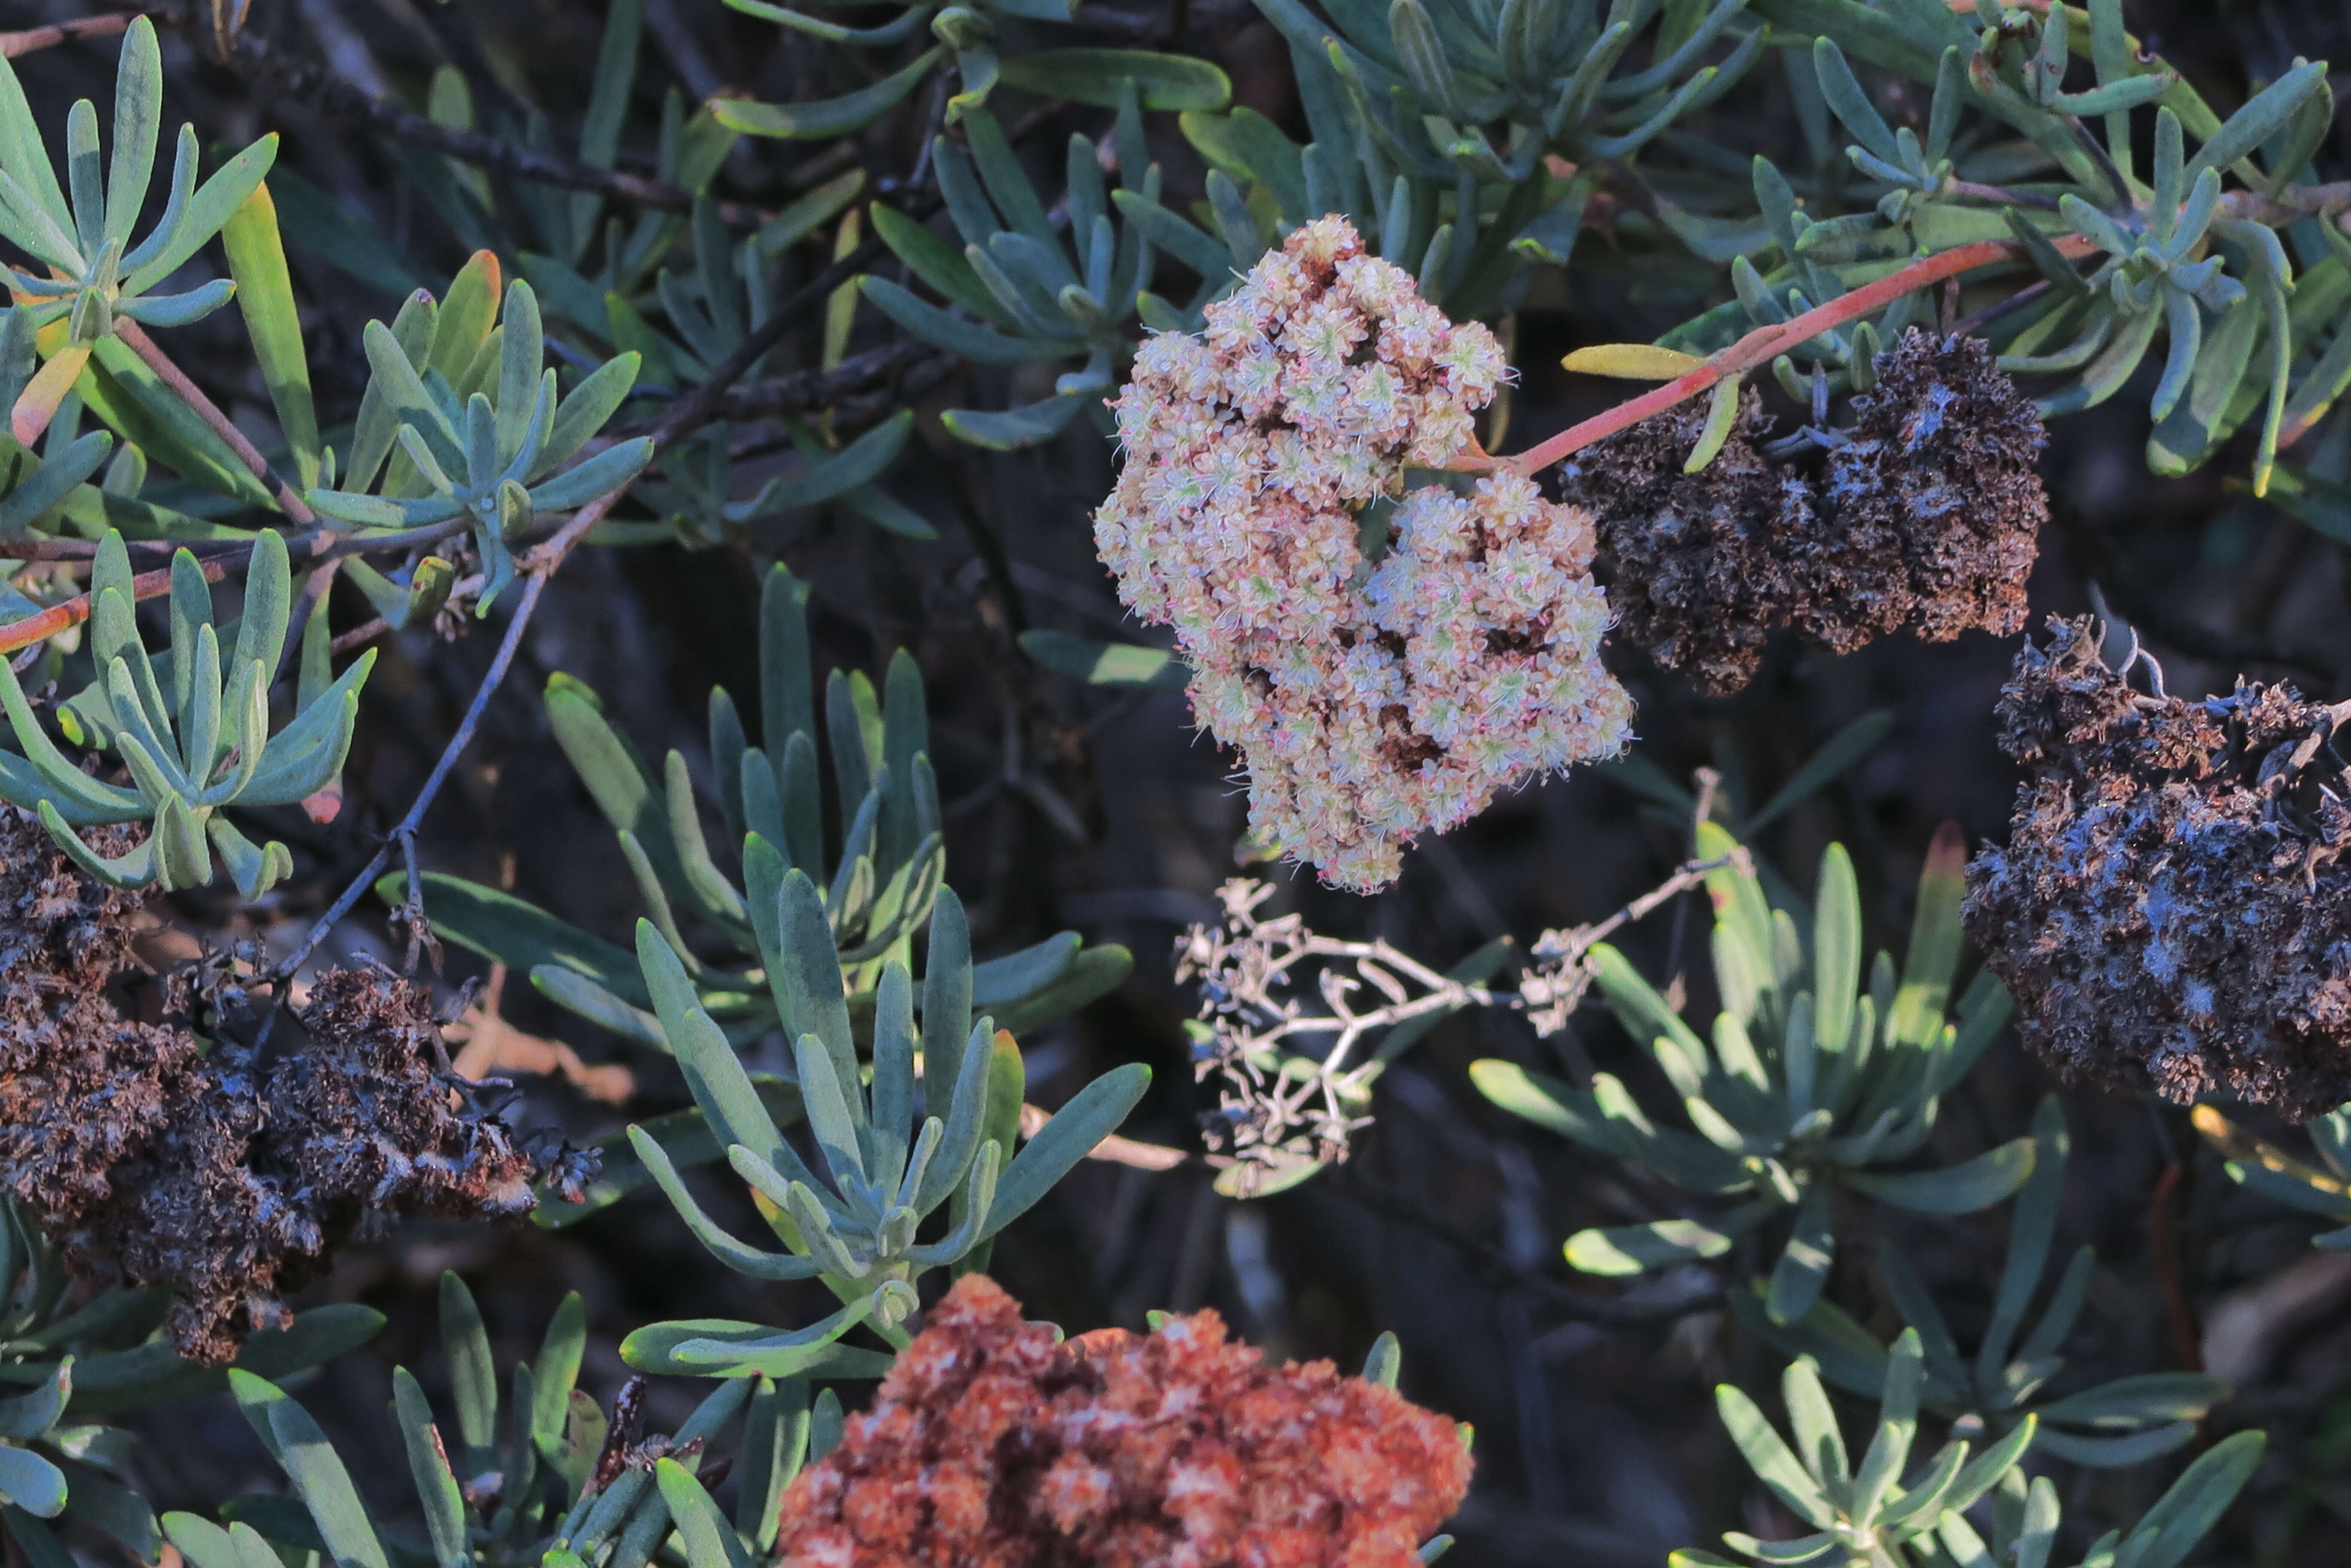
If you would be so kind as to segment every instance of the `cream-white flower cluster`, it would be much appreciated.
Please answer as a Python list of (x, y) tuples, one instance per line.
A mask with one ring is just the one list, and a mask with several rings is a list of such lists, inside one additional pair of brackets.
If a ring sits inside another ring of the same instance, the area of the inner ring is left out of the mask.
[[(1327, 883), (1368, 892), (1397, 875), (1403, 846), (1420, 831), (1454, 827), (1525, 776), (1614, 754), (1629, 737), (1630, 699), (1597, 661), (1609, 609), (1589, 573), (1594, 534), (1587, 513), (1547, 502), (1527, 477), (1498, 471), (1464, 497), (1439, 484), (1404, 493), (1406, 468), (1442, 469), (1471, 444), (1474, 414), (1510, 371), (1494, 336), (1479, 323), (1450, 324), (1400, 267), (1366, 253), (1345, 220), (1330, 216), (1299, 228), (1207, 314), (1205, 334), (1159, 333), (1145, 340), (1115, 409), (1125, 460), (1117, 489), (1096, 515), (1096, 544), (1126, 603), (1146, 621), (1172, 625), (1193, 673), (1189, 692), (1197, 722), (1242, 753), (1249, 777), (1252, 836), (1271, 852), (1314, 864)], [(1374, 564), (1360, 546), (1364, 507), (1378, 497), (1402, 497), (1387, 518), (1392, 545)]]

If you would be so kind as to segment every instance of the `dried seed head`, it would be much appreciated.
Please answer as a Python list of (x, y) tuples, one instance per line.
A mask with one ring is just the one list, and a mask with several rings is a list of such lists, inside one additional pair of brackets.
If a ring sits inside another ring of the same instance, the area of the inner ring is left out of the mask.
[(428, 993), (382, 968), (327, 971), (299, 1016), (309, 1043), (263, 1068), (225, 1040), (207, 1051), (190, 1031), (126, 1020), (108, 993), (113, 980), (136, 967), (129, 945), (136, 902), (82, 878), (29, 814), (0, 807), (0, 1188), (26, 1205), (75, 1272), (172, 1292), (168, 1328), (182, 1354), (208, 1363), (232, 1358), (247, 1333), (286, 1321), (282, 1294), (323, 1269), (329, 1248), (369, 1214), (512, 1215), (530, 1208), (533, 1164), (496, 1117), (453, 1101)]
[[(1198, 724), (1242, 752), (1250, 779), (1252, 837), (1281, 855), (1312, 862), (1334, 884), (1369, 891), (1397, 875), (1402, 846), (1420, 831), (1451, 828), (1524, 777), (1614, 753), (1628, 737), (1630, 702), (1596, 660), (1608, 607), (1590, 576), (1590, 518), (1546, 501), (1528, 480), (1498, 474), (1466, 497), (1437, 486), (1403, 493), (1406, 467), (1441, 468), (1469, 444), (1472, 419), (1509, 372), (1499, 344), (1482, 325), (1449, 323), (1396, 266), (1367, 255), (1345, 221), (1328, 217), (1300, 228), (1207, 315), (1205, 334), (1159, 333), (1144, 342), (1116, 410), (1125, 460), (1117, 488), (1096, 515), (1095, 540), (1125, 602), (1147, 622), (1171, 625), (1194, 674), (1189, 695)], [(1389, 552), (1374, 566), (1360, 540), (1366, 504), (1397, 497)]]
[(1973, 626), (2008, 635), (2023, 627), (2025, 590), (2047, 504), (2035, 465), (2043, 439), (2039, 420), (1976, 339), (1944, 340), (1915, 331), (1874, 361), (1877, 381), (1817, 476), (1767, 462), (1756, 449), (1768, 426), (1751, 392), (1724, 451), (1699, 475), (1680, 472), (1703, 427), (1704, 412), (1686, 404), (1576, 455), (1563, 469), (1568, 500), (1590, 507), (1598, 519), (1600, 553), (1625, 638), (1712, 694), (1738, 690), (1752, 676), (1770, 632), (1788, 627), (1840, 653), (1898, 630), (1945, 642)]
[(2351, 1099), (2351, 868), (2337, 858), (2351, 841), (2351, 812), (2330, 709), (2300, 701), (2289, 687), (2241, 681), (2231, 695), (2194, 700), (2142, 696), (2101, 661), (2092, 622), (2053, 622), (2047, 648), (2024, 647), (1999, 705), (2002, 747), (2028, 768), (2006, 848), (1984, 851), (1970, 866), (1967, 929), (2018, 1001), (2022, 1039), (2060, 1072), (2129, 1089), (2153, 1088), (2177, 1103), (2225, 1092), (2304, 1119)]
[(1471, 1461), (1452, 1423), (1371, 1382), (1338, 1375), (1328, 1362), (1274, 1368), (1249, 1348), (1231, 1343), (1214, 1312), (1169, 1320), (1147, 1337), (1108, 1329), (1061, 1344), (1050, 1325), (1023, 1322), (1018, 1303), (987, 1278), (960, 1280), (885, 1377), (872, 1408), (850, 1421), (841, 1445), (796, 1479), (783, 1500), (778, 1548), (785, 1560), (806, 1568), (893, 1568), (912, 1563), (980, 1568), (1402, 1568), (1467, 1493)]

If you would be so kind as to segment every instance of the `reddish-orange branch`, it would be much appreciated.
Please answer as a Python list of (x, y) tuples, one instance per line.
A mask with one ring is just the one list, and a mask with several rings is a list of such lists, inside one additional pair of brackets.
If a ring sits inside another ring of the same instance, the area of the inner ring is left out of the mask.
[[(32, 616), (0, 626), (0, 654), (7, 654), (55, 635), (86, 621), (90, 613), (90, 597), (86, 593), (59, 603)], [(134, 598), (141, 600), (161, 597), (171, 591), (172, 571), (168, 568), (140, 574), (132, 580)], [(225, 562), (216, 559), (200, 563), (202, 571), (209, 583), (223, 580), (226, 574)]]
[[(1784, 322), (1757, 329), (1679, 378), (1566, 429), (1534, 448), (1508, 457), (1488, 458), (1460, 465), (1476, 468), (1507, 467), (1530, 474), (1706, 392), (1730, 377), (1745, 374), (1819, 335), (1888, 306), (1905, 295), (1980, 267), (2029, 259), (2022, 244), (1989, 240), (1959, 247), (1928, 257)], [(2092, 254), (2098, 248), (2085, 237), (2068, 235), (2052, 240), (2057, 250), (2070, 260)]]
[(85, 17), (19, 31), (0, 32), (0, 58), (15, 58), (75, 39), (123, 34), (141, 14), (132, 12)]

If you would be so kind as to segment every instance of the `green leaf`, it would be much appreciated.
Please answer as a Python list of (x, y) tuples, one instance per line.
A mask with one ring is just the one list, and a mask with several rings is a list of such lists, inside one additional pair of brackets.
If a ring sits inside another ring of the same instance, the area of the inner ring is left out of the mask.
[[(608, 169), (615, 166), (623, 123), (637, 75), (643, 21), (643, 0), (614, 0), (604, 16), (597, 63), (581, 126), (579, 156), (583, 164)], [(575, 193), (569, 198), (575, 256), (585, 249), (602, 205), (602, 198), (591, 193)]]
[(1636, 1041), (1646, 1042), (1661, 1036), (1677, 1047), (1690, 1064), (1704, 1064), (1708, 1059), (1708, 1050), (1675, 1010), (1615, 946), (1601, 942), (1590, 949), (1595, 980), (1621, 1024)]
[(677, 1529), (687, 1568), (752, 1568), (747, 1552), (701, 1483), (674, 1458), (660, 1458), (654, 1464), (657, 1485)]
[(128, 295), (142, 294), (177, 270), (225, 225), (235, 212), (261, 183), (274, 162), (278, 139), (275, 131), (260, 138), (226, 162), (197, 189), (168, 245), (123, 279), (122, 289)]
[(533, 1437), (544, 1447), (559, 1442), (569, 1410), (570, 1395), (577, 1383), (586, 1341), (585, 1306), (578, 1291), (569, 1291), (562, 1300), (546, 1329), (538, 1356), (532, 1363), (534, 1396), (528, 1422)]
[[(601, 1173), (586, 1186), (583, 1204), (568, 1204), (551, 1197), (543, 1200), (533, 1215), (534, 1222), (545, 1228), (563, 1228), (654, 1183), (651, 1170), (635, 1155), (628, 1130), (600, 1140), (596, 1146), (603, 1160)], [(726, 1149), (698, 1106), (643, 1120), (634, 1129), (653, 1138), (674, 1169), (681, 1170), (715, 1163), (725, 1158)], [(764, 1105), (780, 1128), (799, 1121), (802, 1113), (796, 1084), (771, 1074), (756, 1074), (751, 1081)]]
[(2126, 1539), (2115, 1560), (2117, 1568), (2176, 1568), (2234, 1500), (2260, 1463), (2268, 1437), (2262, 1431), (2244, 1431), (2224, 1439), (2199, 1458), (2147, 1511)]
[(26, 1448), (0, 1445), (0, 1500), (40, 1519), (55, 1518), (65, 1507), (68, 1497), (66, 1477), (54, 1463)]
[(1959, 956), (1961, 936), (1959, 911), (1965, 891), (1964, 870), (1966, 856), (1963, 837), (1956, 823), (1944, 823), (1935, 834), (1923, 869), (1900, 985), (1885, 1025), (1887, 1040), (1925, 1048), (1939, 1040), (1946, 1008)]
[(1729, 1249), (1738, 1230), (1750, 1226), (1717, 1228), (1696, 1220), (1670, 1219), (1633, 1226), (1588, 1228), (1572, 1235), (1564, 1245), (1566, 1261), (1580, 1271), (1603, 1276), (1620, 1277), (1723, 1255)]
[[(163, 1404), (212, 1394), (227, 1385), (227, 1369), (192, 1365), (180, 1360), (168, 1343), (158, 1341), (133, 1350), (78, 1360), (68, 1418), (86, 1418), (128, 1408)], [(287, 1328), (265, 1331), (249, 1338), (234, 1365), (264, 1378), (285, 1378), (339, 1356), (370, 1341), (384, 1325), (383, 1314), (356, 1302), (319, 1306), (298, 1315)]]
[(1721, 1385), (1716, 1388), (1718, 1416), (1751, 1470), (1802, 1520), (1821, 1529), (1833, 1524), (1836, 1515), (1827, 1498), (1754, 1402), (1734, 1385)]
[(2038, 1408), (2045, 1422), (2088, 1426), (2111, 1430), (2127, 1430), (2179, 1420), (2200, 1421), (2211, 1406), (2230, 1397), (2231, 1386), (2221, 1379), (2199, 1373), (2151, 1373), (2121, 1377)]
[(1844, 1491), (1852, 1480), (1850, 1459), (1833, 1407), (1815, 1365), (1802, 1358), (1786, 1366), (1782, 1383), (1783, 1398), (1789, 1411), (1797, 1456), (1806, 1470), (1825, 1491)]
[(1758, 810), (1740, 822), (1742, 834), (1750, 839), (1766, 826), (1852, 768), (1876, 747), (1893, 727), (1894, 711), (1882, 708), (1870, 711), (1839, 729)]
[[(427, 872), (423, 874), (425, 910), (437, 934), (524, 975), (549, 966), (582, 976), (634, 1007), (651, 1007), (634, 956), (616, 946), (583, 933), (514, 895), (444, 873)], [(381, 901), (395, 908), (406, 902), (405, 873), (393, 872), (378, 880), (374, 889)]]
[(280, 1399), (269, 1405), (267, 1416), (279, 1460), (314, 1521), (338, 1568), (390, 1568), (388, 1558), (342, 1461), (315, 1420), (291, 1399)]
[(987, 322), (1009, 331), (1014, 328), (1011, 318), (987, 287), (962, 253), (931, 232), (920, 223), (878, 202), (868, 207), (875, 233), (894, 254), (930, 287)]
[(1802, 1318), (1819, 1298), (1834, 1260), (1834, 1234), (1829, 1189), (1823, 1183), (1807, 1186), (1796, 1209), (1792, 1230), (1772, 1270), (1766, 1301), (1767, 1313), (1775, 1323), (1788, 1324)]
[(695, 1101), (728, 1145), (741, 1145), (770, 1164), (791, 1171), (799, 1163), (755, 1090), (738, 1057), (698, 1002), (678, 958), (650, 921), (641, 920), (636, 926), (640, 961), (662, 1025)]
[(2032, 1129), (2037, 1149), (2033, 1172), (2022, 1190), (2011, 1216), (2010, 1241), (1991, 1317), (1980, 1344), (1975, 1371), (1980, 1385), (1991, 1386), (2008, 1360), (2014, 1338), (2039, 1285), (2056, 1225), (2070, 1142), (2061, 1106), (2053, 1095), (2045, 1097), (2035, 1114)]
[(1019, 647), (1037, 664), (1095, 685), (1136, 686), (1177, 692), (1186, 686), (1189, 672), (1183, 661), (1171, 652), (1125, 643), (1105, 642), (1052, 630), (1031, 630), (1019, 635)]
[(1085, 350), (1083, 340), (1015, 337), (953, 317), (892, 281), (869, 275), (856, 280), (865, 298), (904, 329), (927, 342), (983, 364), (1012, 364), (1071, 356)]
[(2022, 1136), (1961, 1164), (1942, 1170), (1896, 1175), (1848, 1171), (1841, 1177), (1846, 1185), (1880, 1201), (1911, 1211), (1943, 1215), (1961, 1215), (1985, 1208), (2014, 1193), (2031, 1176), (2035, 1161), (2034, 1139)]
[(142, 16), (131, 24), (125, 36), (118, 67), (115, 118), (111, 129), (113, 153), (108, 179), (102, 239), (129, 247), (132, 230), (149, 190), (159, 132), (163, 86), (161, 56), (152, 20)]
[[(413, 1480), (423, 1505), (437, 1568), (463, 1568), (469, 1561), (463, 1493), (450, 1468), (431, 1409), (420, 1385), (403, 1367), (394, 1367), (393, 1415), (400, 1430)], [(198, 1563), (197, 1568), (216, 1568), (212, 1564)]]
[(119, 336), (109, 335), (93, 345), (91, 363), (78, 388), (89, 411), (125, 440), (190, 483), (254, 507), (276, 510), (277, 500), (229, 446), (194, 413)]
[(238, 303), (254, 346), (256, 357), (294, 461), (298, 488), (307, 491), (319, 483), (322, 445), (313, 403), (305, 348), (269, 185), (259, 184), (228, 220), (222, 232)]
[(251, 1526), (239, 1524), (225, 1528), (197, 1515), (176, 1511), (164, 1514), (162, 1522), (165, 1536), (195, 1568), (283, 1568), (266, 1542)]
[(468, 1473), (481, 1474), (496, 1467), (495, 1437), (498, 1399), (497, 1381), (487, 1334), (473, 1295), (454, 1270), (444, 1270), (439, 1286), (439, 1317), (442, 1338), (456, 1402), (460, 1439), (465, 1449)]
[[(706, 1364), (680, 1361), (674, 1354), (679, 1346), (691, 1343), (751, 1345), (772, 1338), (777, 1331), (764, 1325), (729, 1320), (682, 1320), (647, 1325), (630, 1333), (621, 1344), (621, 1357), (631, 1368), (652, 1373), (687, 1375), (716, 1375)], [(800, 1374), (811, 1377), (870, 1378), (885, 1375), (894, 1358), (890, 1354), (832, 1343)], [(739, 1375), (747, 1378), (755, 1370), (747, 1368)]]
[(16, 175), (42, 213), (61, 228), (70, 227), (72, 220), (41, 134), (13, 68), (0, 58), (0, 166)]
[(761, 498), (767, 503), (760, 510), (814, 507), (837, 498), (849, 490), (877, 478), (904, 450), (914, 425), (914, 412), (903, 410), (862, 434), (843, 449), (810, 465), (799, 474), (774, 485)]
[(2192, 186), (2205, 171), (2221, 172), (2250, 155), (2293, 121), (2305, 97), (2326, 90), (2327, 62), (2309, 61), (2294, 67), (2252, 99), (2211, 134), (2182, 170), (2182, 183)]
[[(805, 193), (788, 204), (758, 231), (760, 254), (775, 256), (829, 223), (863, 192), (866, 177), (864, 170), (852, 168)], [(885, 227), (884, 213), (897, 225), (920, 226), (903, 215), (876, 203), (866, 209), (876, 231), (896, 251)], [(904, 251), (898, 252), (902, 259), (911, 260)]]
[(345, 212), (320, 189), (289, 170), (273, 170), (269, 179), (285, 237), (298, 247), (368, 286), (391, 295), (409, 295), (430, 285), (427, 276), (402, 253), (389, 247), (380, 229)]
[(1128, 1063), (1096, 1078), (1056, 1113), (1021, 1149), (1000, 1177), (978, 1240), (995, 1235), (1026, 1212), (1108, 1135), (1120, 1126), (1151, 1084), (1151, 1070), (1142, 1063)]
[(1006, 55), (999, 64), (999, 80), (1004, 85), (1048, 98), (1112, 109), (1119, 108), (1123, 81), (1132, 78), (1139, 90), (1144, 110), (1164, 111), (1214, 111), (1223, 109), (1231, 98), (1230, 81), (1222, 70), (1208, 62), (1174, 54), (1103, 48), (1063, 48)]
[(1042, 444), (1067, 428), (1078, 412), (1091, 402), (1100, 402), (1096, 393), (1064, 394), (1000, 412), (952, 409), (942, 413), (942, 422), (950, 433), (967, 444), (990, 450), (1009, 451)]
[(1831, 37), (1854, 57), (1926, 83), (1936, 79), (1943, 49), (1955, 47), (1972, 52), (1977, 39), (1964, 22), (1940, 5), (1907, 5), (1882, 10), (1859, 0), (1751, 0), (1747, 13), (1771, 24), (1782, 36)]
[(1134, 970), (1132, 952), (1117, 944), (1103, 944), (1077, 952), (1059, 978), (1007, 1001), (994, 1001), (981, 992), (981, 972), (990, 966), (980, 966), (974, 969), (975, 1006), (991, 1006), (998, 1026), (1016, 1035), (1029, 1033), (1082, 1008), (1119, 988)]
[(1823, 1052), (1840, 1052), (1847, 1048), (1859, 990), (1863, 940), (1859, 897), (1851, 861), (1842, 845), (1832, 843), (1823, 855), (1816, 891), (1813, 943), (1815, 1040)]
[[(1491, 1103), (1553, 1133), (1619, 1156), (1631, 1156), (1639, 1146), (1639, 1139), (1626, 1136), (1629, 1129), (1604, 1115), (1591, 1094), (1502, 1059), (1481, 1059), (1469, 1065), (1471, 1083)], [(1608, 1272), (1606, 1269), (1587, 1269), (1593, 1272)]]
[(1122, 214), (1153, 245), (1168, 253), (1211, 286), (1220, 286), (1234, 274), (1229, 248), (1158, 203), (1144, 192), (1123, 189), (1113, 193), (1112, 199)]
[(2119, 1437), (2088, 1437), (2051, 1427), (2041, 1428), (2036, 1435), (2035, 1450), (2040, 1454), (2075, 1464), (2105, 1469), (2130, 1469), (2178, 1449), (2194, 1440), (2200, 1427), (2197, 1421), (2182, 1421)]
[(650, 437), (640, 437), (610, 446), (563, 472), (534, 482), (528, 494), (531, 506), (542, 513), (577, 508), (619, 490), (633, 481), (651, 463), (654, 449)]
[(944, 51), (935, 45), (896, 71), (868, 87), (834, 99), (791, 104), (768, 104), (724, 98), (712, 100), (709, 109), (722, 125), (746, 134), (791, 139), (824, 139), (853, 131), (898, 104), (927, 76)]
[(1886, 1358), (1881, 1383), (1877, 1427), (1865, 1455), (1853, 1493), (1852, 1513), (1859, 1520), (1871, 1521), (1899, 1481), (1915, 1440), (1918, 1401), (1925, 1375), (1920, 1337), (1916, 1329), (1907, 1329), (1900, 1335)]
[(30, 1393), (0, 1400), (0, 1439), (21, 1444), (47, 1433), (62, 1416), (70, 1394), (74, 1357), (69, 1354), (61, 1358), (48, 1376)]

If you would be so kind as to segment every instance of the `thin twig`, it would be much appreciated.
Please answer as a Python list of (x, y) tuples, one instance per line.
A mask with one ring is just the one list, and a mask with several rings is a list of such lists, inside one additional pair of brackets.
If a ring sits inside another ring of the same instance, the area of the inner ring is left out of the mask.
[[(537, 183), (603, 195), (641, 208), (680, 213), (692, 212), (697, 198), (694, 192), (660, 181), (599, 167), (486, 134), (446, 127), (341, 79), (322, 65), (288, 57), (247, 30), (233, 38), (225, 64), (285, 97), (306, 102), (340, 120), (367, 125), (381, 133), (465, 162)], [(153, 14), (159, 23), (202, 32), (206, 10), (193, 0), (172, 0)], [(776, 214), (742, 203), (718, 202), (718, 216), (736, 227), (758, 227)]]
[(364, 645), (392, 630), (389, 622), (380, 615), (360, 626), (333, 637), (329, 646), (330, 655), (339, 656)]
[[(1751, 860), (1743, 847), (1720, 857), (1687, 861), (1663, 882), (1600, 922), (1562, 930), (1547, 930), (1533, 943), (1529, 955), (1538, 961), (1522, 975), (1515, 1004), (1524, 1007), (1538, 1035), (1551, 1035), (1565, 1030), (1568, 1019), (1580, 1005), (1591, 983), (1590, 951), (1625, 925), (1636, 922), (1674, 898), (1702, 884), (1708, 874), (1726, 868), (1751, 872)], [(1679, 925), (1667, 973), (1679, 976)], [(1696, 821), (1704, 821), (1703, 810)]]
[(1994, 321), (2003, 319), (2046, 296), (2055, 287), (2048, 278), (2043, 278), (2021, 289), (2006, 295), (1995, 303), (1956, 322), (1953, 330), (1961, 335), (1971, 335)]
[(414, 833), (478, 727), (488, 705), (508, 671), (554, 568), (531, 570), (489, 667), (460, 722), (407, 813), (380, 844), (364, 867), (304, 935), (293, 950), (272, 969), (270, 979), (287, 981), (368, 890), (390, 861), (396, 846)]

